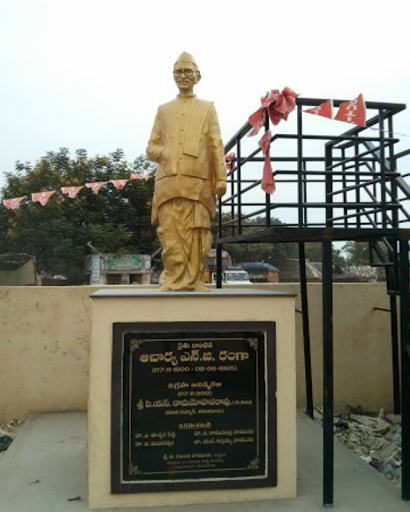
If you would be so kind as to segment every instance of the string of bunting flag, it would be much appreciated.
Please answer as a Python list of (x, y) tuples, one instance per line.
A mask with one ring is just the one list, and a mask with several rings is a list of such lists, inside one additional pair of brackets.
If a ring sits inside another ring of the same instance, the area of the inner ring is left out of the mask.
[(304, 113), (307, 113), (340, 121), (354, 124), (365, 127), (366, 125), (366, 107), (362, 93), (356, 99), (341, 103), (338, 111), (335, 117), (333, 117), (333, 100), (329, 100), (313, 108), (305, 110)]
[[(331, 119), (356, 124), (360, 126), (366, 127), (366, 104), (361, 93), (357, 98), (351, 101), (341, 103), (337, 114), (333, 118), (333, 100), (328, 100), (324, 102), (316, 107), (304, 111), (302, 112), (312, 114)], [(368, 127), (372, 130), (377, 131), (381, 131), (385, 133), (390, 133), (389, 130), (382, 130), (376, 127)], [(394, 136), (410, 137), (410, 136), (402, 133), (394, 132)]]
[[(102, 182), (84, 183), (86, 185), (66, 187), (61, 187), (61, 193), (72, 199), (76, 198), (81, 189), (85, 187), (91, 190), (96, 194), (98, 194), (102, 187), (111, 182), (117, 190), (123, 190), (127, 183), (133, 180), (147, 180), (151, 178), (151, 176), (137, 173), (132, 173), (130, 179), (124, 179), (110, 180)], [(31, 195), (31, 201), (40, 203), (44, 207), (50, 199), (57, 191), (48, 191), (33, 193)], [(14, 210), (19, 208), (22, 202), (28, 198), (28, 195), (15, 198), (7, 199), (3, 200), (3, 204), (7, 209)]]
[[(290, 88), (286, 86), (281, 92), (277, 89), (267, 92), (265, 96), (261, 98), (261, 107), (248, 118), (252, 128), (247, 137), (255, 137), (266, 123), (267, 114), (275, 127), (283, 120), (287, 121), (289, 115), (294, 109), (296, 105), (296, 99), (299, 95)], [(366, 127), (366, 106), (362, 93), (359, 96), (353, 100), (340, 103), (338, 113), (333, 117), (334, 106), (332, 98), (315, 107), (302, 112), (326, 118)], [(268, 129), (259, 141), (259, 145), (265, 158), (262, 177), (261, 187), (264, 192), (271, 194), (276, 190), (276, 186), (270, 160), (270, 149), (272, 134)], [(130, 179), (116, 180), (111, 180), (104, 182), (87, 183), (82, 186), (62, 187), (61, 192), (70, 198), (74, 199), (82, 188), (87, 187), (97, 194), (102, 187), (109, 183), (113, 184), (118, 190), (122, 190), (129, 181), (140, 179), (148, 179), (152, 176), (133, 173)], [(48, 191), (31, 194), (31, 200), (39, 203), (43, 206), (47, 204), (51, 197), (56, 191)], [(27, 199), (27, 195), (15, 198), (3, 200), (4, 207), (11, 210), (18, 209), (22, 202)], [(236, 154), (232, 152), (225, 156), (225, 161), (229, 176), (235, 167)], [(381, 131), (377, 128), (371, 127), (372, 130)], [(398, 133), (394, 135), (408, 136)]]

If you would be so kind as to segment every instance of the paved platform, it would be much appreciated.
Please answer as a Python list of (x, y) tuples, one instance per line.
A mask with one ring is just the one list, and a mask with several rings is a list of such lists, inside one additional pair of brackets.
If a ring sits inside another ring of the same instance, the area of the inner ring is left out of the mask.
[[(33, 416), (24, 424), (17, 437), (0, 462), (0, 512), (79, 512), (88, 510), (86, 478), (86, 413), (66, 413), (62, 414), (45, 414)], [(295, 500), (244, 503), (224, 505), (199, 505), (195, 506), (141, 509), (120, 509), (130, 511), (171, 512), (273, 512), (322, 512), (322, 428), (301, 413), (298, 417), (298, 496)], [(410, 502), (402, 502), (400, 489), (355, 455), (339, 442), (335, 440), (335, 512), (410, 512)], [(117, 512), (119, 509), (105, 509), (109, 512)]]

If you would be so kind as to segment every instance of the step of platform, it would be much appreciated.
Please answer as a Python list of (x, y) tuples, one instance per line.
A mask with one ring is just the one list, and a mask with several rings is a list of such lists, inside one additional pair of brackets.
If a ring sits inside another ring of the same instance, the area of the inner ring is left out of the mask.
[[(86, 413), (56, 413), (32, 416), (25, 424), (0, 462), (0, 510), (6, 512), (80, 512), (88, 510), (86, 477)], [(185, 507), (151, 508), (150, 512), (270, 512), (323, 512), (322, 499), (322, 428), (303, 414), (298, 415), (298, 498), (291, 500), (279, 500), (268, 502), (237, 503), (222, 505), (200, 505)], [(409, 512), (410, 503), (401, 501), (401, 490), (340, 443), (335, 442), (335, 511), (346, 512)], [(118, 512), (120, 509), (106, 509), (107, 512)]]

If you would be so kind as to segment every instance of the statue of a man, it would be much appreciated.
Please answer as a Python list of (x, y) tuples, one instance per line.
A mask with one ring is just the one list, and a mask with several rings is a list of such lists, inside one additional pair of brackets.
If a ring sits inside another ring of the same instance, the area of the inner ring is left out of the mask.
[(148, 158), (158, 163), (152, 211), (152, 224), (158, 226), (157, 232), (162, 248), (162, 258), (164, 270), (160, 278), (160, 290), (182, 290), (209, 291), (203, 281), (203, 275), (206, 257), (211, 247), (212, 241), (210, 230), (210, 222), (215, 213), (216, 197), (222, 197), (226, 191), (226, 168), (223, 147), (217, 115), (213, 103), (198, 99), (192, 90), (202, 77), (194, 58), (189, 54), (183, 52), (174, 65), (174, 78), (179, 91), (176, 99), (159, 107), (147, 149)]

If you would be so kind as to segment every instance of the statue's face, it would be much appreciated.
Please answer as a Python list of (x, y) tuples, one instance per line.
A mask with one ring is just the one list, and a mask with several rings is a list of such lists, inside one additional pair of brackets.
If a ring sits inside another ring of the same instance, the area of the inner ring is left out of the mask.
[(199, 80), (198, 75), (191, 63), (183, 62), (177, 62), (174, 67), (174, 78), (178, 88), (182, 92), (192, 92), (194, 86)]

